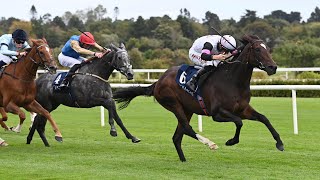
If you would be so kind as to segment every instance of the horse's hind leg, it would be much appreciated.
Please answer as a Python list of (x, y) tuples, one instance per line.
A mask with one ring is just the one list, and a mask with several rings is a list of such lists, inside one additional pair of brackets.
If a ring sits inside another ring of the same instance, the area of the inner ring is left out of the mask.
[(195, 132), (189, 124), (192, 114), (190, 113), (185, 113), (185, 111), (180, 107), (174, 106), (176, 107), (172, 107), (169, 104), (170, 108), (167, 106), (166, 108), (172, 112), (174, 113), (178, 120), (178, 125), (176, 130), (173, 136), (173, 142), (177, 151), (178, 154), (181, 161), (186, 161), (185, 157), (182, 150), (181, 145), (183, 134), (185, 134), (197, 140), (206, 145), (208, 145), (211, 150), (215, 150), (219, 148), (218, 147), (215, 143), (208, 139)]
[(123, 124), (123, 123), (118, 114), (116, 111), (116, 107), (115, 103), (113, 99), (109, 99), (105, 101), (104, 102), (103, 106), (107, 109), (108, 109), (109, 113), (109, 116), (113, 117), (116, 122), (120, 127), (128, 139), (131, 139), (133, 143), (137, 143), (141, 141), (140, 139), (133, 136), (132, 136)]
[(60, 131), (56, 123), (52, 117), (51, 116), (49, 112), (40, 105), (37, 101), (34, 101), (28, 105), (24, 107), (26, 110), (34, 112), (43, 116), (47, 119), (48, 119), (51, 125), (54, 130), (55, 134), (55, 138), (58, 142), (62, 142), (62, 136)]
[(254, 110), (251, 106), (248, 106), (244, 111), (242, 114), (242, 115), (245, 119), (252, 120), (256, 120), (262, 122), (268, 129), (272, 135), (273, 137), (276, 141), (276, 146), (278, 150), (283, 151), (284, 149), (283, 143), (281, 139), (279, 134), (278, 133), (274, 128), (268, 119), (263, 115)]
[(30, 144), (32, 140), (35, 131), (36, 129), (38, 133), (42, 140), (45, 145), (45, 146), (49, 147), (50, 146), (47, 140), (44, 131), (45, 133), (45, 126), (47, 121), (46, 118), (40, 115), (36, 115), (36, 118), (35, 116), (34, 121), (30, 129), (29, 133), (27, 137), (27, 144)]

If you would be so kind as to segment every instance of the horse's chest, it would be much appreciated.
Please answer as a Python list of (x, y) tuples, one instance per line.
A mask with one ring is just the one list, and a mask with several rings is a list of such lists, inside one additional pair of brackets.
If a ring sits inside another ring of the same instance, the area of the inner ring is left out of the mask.
[(33, 88), (25, 88), (27, 89), (20, 90), (18, 94), (17, 92), (12, 98), (12, 101), (16, 103), (15, 104), (22, 106), (30, 103), (35, 99), (35, 94), (36, 96), (35, 89)]

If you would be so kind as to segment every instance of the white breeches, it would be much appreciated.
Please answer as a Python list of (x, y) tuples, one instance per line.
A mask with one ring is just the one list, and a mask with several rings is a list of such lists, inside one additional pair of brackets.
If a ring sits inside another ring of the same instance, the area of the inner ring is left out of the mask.
[(85, 58), (80, 56), (78, 59), (72, 57), (66, 56), (61, 53), (58, 56), (59, 63), (63, 66), (65, 67), (69, 67), (70, 68), (76, 64), (80, 64), (83, 61), (87, 59)]
[(195, 65), (203, 67), (206, 66), (213, 66), (213, 65), (217, 67), (218, 63), (219, 65), (220, 60), (218, 60), (206, 61), (201, 59), (201, 53), (199, 53), (195, 51), (192, 49), (190, 49), (189, 52), (189, 57), (190, 59)]
[(0, 61), (2, 61), (6, 63), (6, 64), (10, 64), (13, 60), (8, 56), (4, 55), (0, 53)]

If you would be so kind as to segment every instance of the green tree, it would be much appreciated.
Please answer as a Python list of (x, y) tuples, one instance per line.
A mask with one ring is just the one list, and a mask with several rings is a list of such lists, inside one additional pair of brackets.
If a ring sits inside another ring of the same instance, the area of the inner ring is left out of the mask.
[(70, 19), (68, 23), (68, 28), (69, 28), (84, 29), (84, 25), (83, 23), (77, 16), (73, 15)]
[(244, 16), (241, 16), (241, 17), (238, 23), (237, 22), (238, 27), (243, 27), (250, 23), (251, 23), (257, 20), (259, 18), (256, 15), (256, 11), (254, 11), (246, 9), (246, 12)]
[(66, 29), (66, 26), (61, 17), (58, 16), (54, 17), (54, 18), (51, 23), (52, 26), (55, 26), (60, 28), (64, 30)]
[(30, 11), (31, 17), (31, 21), (33, 19), (37, 19), (37, 11), (34, 5), (32, 5)]
[(143, 59), (143, 55), (139, 50), (138, 48), (134, 48), (132, 49), (128, 52), (131, 59), (131, 63), (133, 67), (134, 68), (136, 69), (143, 68), (144, 61)]
[(306, 21), (309, 22), (320, 22), (320, 9), (317, 7), (316, 7), (314, 12), (311, 13), (310, 18)]
[(300, 41), (296, 41), (298, 42), (287, 42), (283, 43), (275, 48), (272, 54), (273, 55), (273, 59), (277, 62), (277, 64), (283, 67), (314, 67), (315, 64), (318, 59), (319, 61), (320, 53), (320, 47), (307, 43)]
[(209, 11), (208, 10), (205, 14), (205, 19), (203, 19), (203, 25), (207, 26), (208, 31), (209, 33), (212, 29), (210, 28), (213, 27), (219, 31), (220, 31), (221, 27), (219, 26), (221, 26), (221, 22), (218, 15), (214, 13), (212, 13)]
[(137, 21), (132, 24), (131, 35), (134, 37), (139, 38), (145, 36), (147, 36), (148, 32), (148, 29), (146, 27), (146, 23), (142, 16), (139, 16), (137, 20)]

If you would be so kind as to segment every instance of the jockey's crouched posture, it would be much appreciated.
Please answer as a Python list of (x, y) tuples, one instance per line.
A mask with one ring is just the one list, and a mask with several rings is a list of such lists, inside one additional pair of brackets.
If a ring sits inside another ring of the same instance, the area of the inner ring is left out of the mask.
[[(106, 50), (95, 42), (94, 37), (90, 32), (85, 32), (80, 35), (81, 36), (75, 35), (71, 36), (71, 37), (66, 43), (62, 49), (62, 52), (58, 55), (58, 59), (61, 65), (67, 67), (71, 68), (63, 81), (60, 86), (60, 88), (64, 88), (68, 87), (72, 77), (75, 73), (77, 69), (78, 69), (83, 65), (90, 60), (80, 56), (81, 55), (91, 55), (100, 58), (104, 55), (104, 51), (108, 51), (110, 50)], [(94, 47), (97, 49), (102, 52), (94, 52), (88, 49), (92, 48), (90, 47)]]
[(11, 34), (5, 34), (0, 37), (0, 68), (4, 66), (5, 65), (9, 65), (12, 61), (17, 59), (17, 56), (24, 56), (28, 53), (20, 50), (22, 50), (27, 48), (31, 48), (30, 47), (27, 41), (27, 35), (25, 31), (21, 29), (17, 29)]
[(218, 35), (206, 35), (208, 36), (203, 36), (195, 40), (195, 41), (189, 51), (189, 57), (190, 59), (194, 64), (200, 68), (196, 74), (186, 83), (190, 90), (195, 91), (196, 89), (196, 85), (201, 76), (211, 69), (212, 68), (204, 68), (207, 66), (217, 67), (217, 66), (221, 60), (222, 61), (226, 59), (230, 56), (230, 52), (231, 52), (236, 49), (236, 40), (230, 35), (224, 35), (223, 37)]

